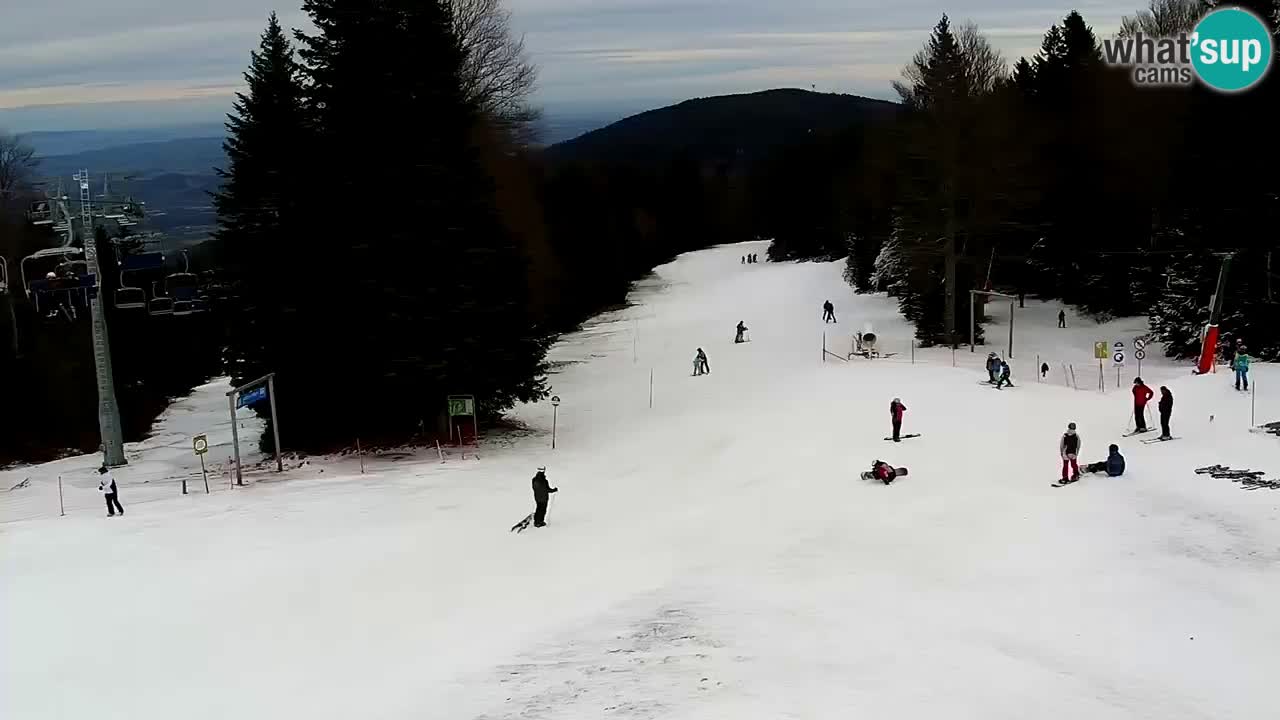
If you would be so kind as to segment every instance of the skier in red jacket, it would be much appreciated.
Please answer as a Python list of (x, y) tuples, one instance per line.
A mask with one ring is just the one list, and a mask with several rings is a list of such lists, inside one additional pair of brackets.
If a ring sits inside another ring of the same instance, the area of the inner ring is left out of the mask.
[(891, 438), (895, 442), (900, 442), (900, 435), (903, 416), (907, 408), (901, 401), (900, 398), (894, 398), (889, 408), (891, 416), (892, 428), (893, 433)]
[(1135, 433), (1142, 433), (1148, 431), (1145, 416), (1145, 412), (1146, 404), (1154, 397), (1154, 393), (1149, 387), (1145, 385), (1140, 377), (1136, 377), (1133, 382), (1133, 387), (1132, 391), (1134, 400)]

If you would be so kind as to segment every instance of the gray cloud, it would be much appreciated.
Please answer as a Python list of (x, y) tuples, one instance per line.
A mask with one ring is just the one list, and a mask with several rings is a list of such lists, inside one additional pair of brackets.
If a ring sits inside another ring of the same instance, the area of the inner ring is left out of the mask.
[[(779, 3), (774, 0), (508, 0), (516, 30), (524, 34), (529, 50), (541, 68), (539, 100), (548, 105), (610, 103), (639, 99), (659, 101), (780, 86), (807, 87), (889, 97), (889, 83), (924, 40), (943, 10), (939, 4), (917, 0), (807, 0), (802, 3)], [(151, 0), (52, 0), (40, 5), (22, 0), (0, 0), (27, 4), (20, 12), (0, 11), (0, 123), (14, 116), (56, 123), (57, 109), (39, 112), (34, 109), (127, 102), (191, 104), (196, 97), (206, 106), (211, 95), (227, 95), (236, 87), (270, 10), (277, 9), (286, 25), (303, 26), (306, 18), (291, 6), (274, 7), (266, 0), (168, 0), (162, 4)], [(1070, 8), (1047, 0), (974, 0), (947, 8), (954, 21), (975, 20), (1011, 61), (1036, 49), (1043, 31)], [(1100, 0), (1075, 4), (1101, 36), (1114, 31), (1121, 14), (1135, 9)], [(91, 115), (91, 108), (78, 110), (76, 117)]]

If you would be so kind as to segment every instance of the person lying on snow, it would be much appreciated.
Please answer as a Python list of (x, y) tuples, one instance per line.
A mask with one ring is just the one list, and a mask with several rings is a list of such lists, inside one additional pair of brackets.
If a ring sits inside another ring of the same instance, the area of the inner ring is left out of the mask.
[(1107, 476), (1116, 477), (1121, 476), (1125, 470), (1125, 461), (1116, 444), (1109, 445), (1109, 456), (1105, 461), (1090, 463), (1084, 468), (1085, 472), (1090, 473), (1106, 472)]
[(877, 459), (873, 464), (872, 469), (872, 477), (881, 481), (885, 484), (889, 484), (896, 478), (897, 474), (895, 468), (889, 464)]

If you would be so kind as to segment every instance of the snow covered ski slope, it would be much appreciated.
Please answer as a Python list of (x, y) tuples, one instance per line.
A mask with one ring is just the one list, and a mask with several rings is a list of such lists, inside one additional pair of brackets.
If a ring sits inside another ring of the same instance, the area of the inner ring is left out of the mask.
[[(1148, 385), (1174, 391), (1173, 442), (1146, 445), (1120, 436), (1130, 427), (1129, 365), (1117, 390), (1110, 362), (1099, 393), (1092, 343), (1140, 336), (1143, 322), (1123, 319), (1102, 327), (1074, 317), (1057, 330), (1057, 305), (1031, 303), (1017, 316), (1012, 390), (982, 385), (986, 350), (912, 349), (909, 331), (887, 298), (852, 296), (835, 264), (739, 264), (755, 245), (723, 247), (680, 257), (637, 286), (631, 308), (602, 316), (554, 347), (558, 449), (550, 450), (551, 404), (518, 409), (527, 431), (487, 440), (478, 460), (429, 454), (392, 460), (318, 459), (281, 477), (259, 473), (249, 487), (181, 496), (171, 479), (192, 470), (190, 453), (142, 447), (117, 477), (128, 516), (107, 520), (88, 476), (93, 457), (0, 473), (0, 492), (29, 477), (28, 486), (0, 494), (0, 653), (0, 716), (8, 718), (183, 719), (376, 718), (922, 718), (1261, 719), (1277, 717), (1274, 673), (1280, 665), (1280, 493), (1193, 472), (1215, 464), (1280, 473), (1280, 438), (1249, 432), (1251, 396), (1232, 391), (1227, 374), (1196, 378), (1152, 349), (1142, 373)], [(1058, 440), (1068, 420), (1079, 424), (1083, 463), (1104, 459), (1108, 443), (1118, 442), (1129, 467), (1123, 478), (1091, 475), (1063, 490), (1048, 487), (1059, 475)], [(529, 478), (543, 464), (554, 487), (547, 527), (511, 533), (510, 526), (533, 509)], [(183, 429), (218, 428), (222, 388), (207, 388), (187, 403)], [(1257, 365), (1257, 422), (1280, 420), (1280, 371)], [(823, 360), (822, 343), (844, 357), (857, 330), (874, 330), (886, 359)], [(890, 485), (859, 479), (876, 458), (911, 471)], [(907, 405), (901, 444), (885, 443), (893, 397)], [(1003, 352), (1009, 310), (993, 306), (989, 334)], [(689, 376), (696, 348), (707, 352), (711, 374)], [(58, 517), (57, 475), (64, 475), (68, 514)], [(738, 321), (750, 327), (752, 343), (733, 344)], [(834, 302), (838, 325), (821, 321), (826, 299)], [(1040, 361), (1052, 366), (1043, 383), (1035, 379)]]

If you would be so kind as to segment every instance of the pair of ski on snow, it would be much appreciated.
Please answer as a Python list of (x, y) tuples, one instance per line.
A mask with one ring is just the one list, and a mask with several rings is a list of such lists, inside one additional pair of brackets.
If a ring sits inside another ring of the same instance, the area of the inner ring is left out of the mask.
[[(1175, 437), (1158, 437), (1138, 440), (1144, 444), (1153, 444), (1159, 442), (1165, 442), (1180, 439), (1180, 437), (1173, 436)], [(1143, 430), (1136, 430), (1132, 432), (1121, 435), (1126, 438), (1132, 437), (1150, 432), (1154, 432), (1155, 428), (1150, 428)]]

